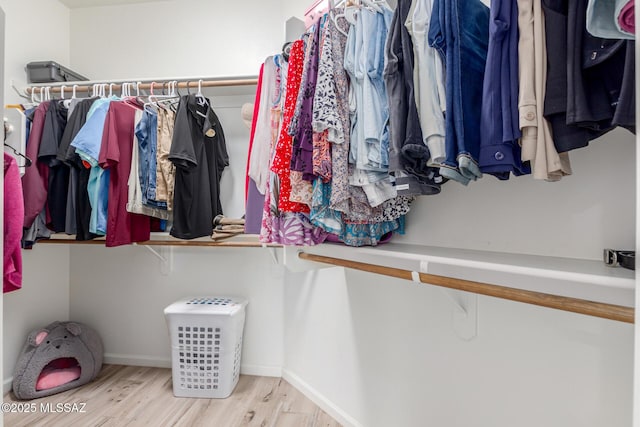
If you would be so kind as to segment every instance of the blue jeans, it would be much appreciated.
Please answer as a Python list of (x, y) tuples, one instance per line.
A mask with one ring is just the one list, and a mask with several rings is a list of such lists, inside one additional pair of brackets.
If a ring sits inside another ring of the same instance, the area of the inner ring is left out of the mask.
[(489, 9), (480, 0), (435, 0), (429, 30), (429, 44), (440, 52), (446, 65), (446, 111), (445, 118), (446, 126), (445, 147), (446, 157), (440, 170), (441, 175), (465, 184), (482, 176), (478, 163), (480, 148), (480, 126), (483, 84), (489, 36)]
[[(138, 142), (139, 176), (142, 193), (142, 202), (146, 205), (149, 201), (155, 202), (157, 177), (156, 172), (157, 161), (156, 157), (157, 149), (157, 114), (149, 111), (145, 110), (140, 121), (136, 127), (135, 132)], [(154, 203), (150, 203), (155, 206)]]

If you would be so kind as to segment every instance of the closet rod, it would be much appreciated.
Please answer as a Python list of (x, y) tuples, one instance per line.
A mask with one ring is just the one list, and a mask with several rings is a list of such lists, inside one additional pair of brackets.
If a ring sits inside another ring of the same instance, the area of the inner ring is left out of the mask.
[[(524, 303), (593, 316), (613, 320), (629, 323), (634, 323), (634, 308), (567, 297), (519, 289), (425, 273), (418, 273), (421, 283), (459, 290)], [(408, 270), (331, 257), (299, 252), (298, 257), (305, 260), (314, 261), (379, 274), (412, 281), (415, 273)]]
[[(136, 242), (136, 245), (141, 246), (170, 246), (193, 247), (253, 247), (257, 248), (264, 247), (282, 247), (278, 244), (263, 244), (258, 242), (234, 241), (223, 241), (219, 242), (213, 241), (200, 241), (196, 240), (192, 241), (186, 240), (148, 240), (150, 241)], [(44, 240), (39, 240), (37, 244), (67, 244), (90, 245), (99, 245), (104, 246), (106, 240), (97, 240), (79, 241), (68, 239), (42, 239)]]
[[(207, 80), (204, 79), (200, 80), (165, 80), (147, 81), (138, 85), (138, 88), (144, 90), (150, 90), (153, 83), (154, 92), (157, 90), (158, 95), (167, 84), (173, 81), (178, 81), (177, 88), (186, 89), (197, 89), (199, 86), (204, 88), (211, 87), (224, 87), (257, 85), (257, 78), (245, 78), (241, 79)], [(81, 85), (76, 82), (68, 82), (55, 83), (55, 86), (49, 84), (33, 85), (26, 88), (26, 92), (29, 96), (33, 90), (37, 94), (41, 87), (49, 87), (52, 93), (60, 93), (63, 85), (67, 93), (71, 93), (74, 85), (76, 85), (76, 92), (88, 92), (92, 90), (93, 84), (85, 83)], [(101, 82), (97, 82), (94, 84), (101, 84), (110, 85), (113, 91), (121, 91), (122, 85), (128, 81), (122, 81), (117, 83)], [(135, 82), (128, 82), (134, 84), (132, 91), (136, 88)]]

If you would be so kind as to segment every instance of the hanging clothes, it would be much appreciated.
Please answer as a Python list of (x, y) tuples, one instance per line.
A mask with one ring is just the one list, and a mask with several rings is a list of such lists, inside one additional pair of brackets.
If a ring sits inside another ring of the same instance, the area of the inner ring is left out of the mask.
[(294, 136), (291, 160), (291, 171), (302, 172), (302, 178), (306, 181), (312, 182), (315, 178), (313, 171), (313, 129), (312, 125), (313, 117), (313, 103), (318, 75), (318, 70), (320, 51), (321, 20), (314, 24), (314, 29), (312, 34), (309, 38), (309, 44), (308, 53), (305, 58), (304, 78), (301, 84), (300, 92), (302, 96), (299, 100), (300, 105), (299, 109), (300, 113), (298, 118), (296, 131)]
[(438, 194), (445, 180), (439, 175), (439, 168), (430, 166), (433, 161), (429, 148), (424, 143), (416, 101), (414, 82), (414, 47), (406, 24), (412, 4), (411, 0), (399, 0), (391, 21), (385, 53), (386, 58), (384, 76), (388, 97), (388, 105), (393, 106), (389, 120), (390, 145), (389, 150), (389, 170), (394, 175), (397, 194), (410, 196), (415, 195), (429, 195)]
[(167, 208), (167, 201), (157, 201), (158, 163), (158, 150), (159, 118), (164, 108), (158, 105), (158, 112), (153, 112), (146, 109), (141, 113), (136, 112), (136, 117), (131, 168), (129, 180), (129, 202), (127, 208), (129, 212), (145, 215), (166, 220), (171, 218), (170, 213)]
[(433, 7), (439, 14), (434, 13), (430, 25), (430, 44), (443, 55), (446, 73), (446, 135), (445, 139), (446, 157), (440, 169), (441, 175), (466, 185), (471, 181), (476, 180), (482, 176), (478, 163), (480, 148), (480, 135), (479, 131), (482, 97), (484, 74), (488, 44), (489, 8), (478, 0), (466, 1), (456, 0), (452, 1), (436, 0)]
[(174, 213), (174, 221), (170, 234), (175, 237), (189, 239), (211, 235), (215, 216), (223, 214), (220, 198), (220, 182), (223, 171), (229, 164), (224, 132), (217, 116), (211, 108), (209, 99), (192, 94), (181, 96), (177, 112), (171, 149), (169, 158), (176, 167), (176, 177), (173, 209)]
[[(518, 2), (514, 0), (492, 0), (490, 10), (489, 39), (483, 87), (480, 135), (481, 134), (479, 158), (478, 159), (481, 172), (490, 174), (502, 180), (509, 179), (511, 173), (520, 176), (531, 172), (528, 164), (522, 162), (520, 139), (522, 135), (520, 128), (518, 102), (519, 93), (518, 66)], [(526, 108), (532, 108), (536, 104), (528, 104)], [(529, 66), (534, 65), (528, 62)]]
[(544, 113), (551, 124), (557, 150), (561, 153), (587, 146), (590, 141), (602, 135), (618, 125), (635, 132), (635, 82), (633, 76), (635, 72), (635, 43), (630, 41), (599, 39), (588, 34), (585, 27), (586, 13), (586, 4), (564, 0), (543, 0), (543, 4), (549, 62)]
[(109, 192), (110, 170), (99, 167), (99, 157), (102, 146), (106, 120), (110, 105), (117, 98), (101, 98), (94, 102), (87, 115), (87, 121), (70, 144), (75, 147), (77, 153), (84, 162), (84, 164), (90, 171), (87, 187), (91, 208), (89, 231), (94, 234), (105, 235), (107, 227), (108, 197)]
[[(48, 178), (48, 167), (35, 160), (35, 163), (32, 167), (26, 169), (22, 178), (22, 182), (24, 193), (24, 228), (29, 229), (45, 206), (47, 198)], [(45, 122), (45, 117), (49, 107), (50, 102), (43, 102), (35, 109), (29, 134), (29, 138), (27, 143), (26, 156), (31, 159), (37, 159), (41, 140)]]
[[(151, 136), (157, 135), (156, 120), (155, 122), (156, 114), (148, 111), (136, 110), (134, 122), (134, 134), (130, 170), (129, 177), (127, 182), (128, 192), (126, 207), (127, 212), (156, 218), (165, 219), (169, 219), (169, 212), (166, 208), (166, 203), (163, 208), (153, 203), (155, 201), (148, 198), (150, 193), (149, 190), (151, 177), (149, 176), (150, 162), (149, 158), (155, 159), (156, 153), (149, 150)], [(155, 173), (155, 161), (152, 167)]]
[(617, 126), (622, 126), (635, 132), (635, 43), (631, 41), (602, 39), (591, 36), (586, 30), (586, 3), (569, 1), (568, 10), (568, 67), (567, 124), (593, 129), (601, 135)]
[(287, 131), (290, 125), (293, 115), (302, 77), (304, 56), (304, 43), (301, 39), (293, 42), (290, 50), (286, 82), (285, 99), (283, 107), (283, 116), (277, 143), (276, 142), (274, 157), (270, 170), (278, 175), (280, 184), (280, 190), (278, 195), (277, 204), (278, 210), (285, 212), (299, 212), (308, 213), (310, 209), (308, 205), (295, 202), (290, 200), (291, 190), (290, 167), (293, 139)]
[(49, 167), (49, 173), (47, 195), (47, 216), (50, 220), (47, 225), (53, 232), (64, 232), (66, 225), (66, 215), (67, 199), (69, 183), (69, 166), (57, 159), (57, 155), (61, 141), (67, 122), (68, 109), (61, 100), (50, 101), (49, 108), (45, 117), (45, 122), (38, 154), (38, 160)]
[[(4, 152), (4, 174), (3, 189), (4, 193), (3, 212), (3, 294), (22, 288), (22, 255), (20, 242), (23, 234), (24, 208), (23, 192), (19, 169), (16, 160), (10, 155)], [(35, 164), (30, 167), (35, 169)]]
[(413, 15), (409, 14), (405, 23), (413, 44), (415, 61), (413, 73), (414, 94), (424, 143), (429, 149), (431, 164), (439, 164), (445, 160), (445, 125), (444, 114), (446, 110), (446, 95), (444, 85), (445, 74), (442, 59), (435, 49), (428, 44), (429, 23), (431, 19), (433, 4), (433, 0), (415, 0), (411, 3), (413, 7)]
[(135, 128), (136, 111), (140, 108), (123, 101), (112, 101), (109, 105), (105, 120), (98, 160), (99, 167), (110, 170), (110, 176), (108, 190), (108, 205), (105, 246), (110, 247), (124, 245), (149, 240), (150, 236), (150, 217), (127, 212), (126, 207), (128, 199), (128, 182), (130, 174)]
[[(159, 108), (157, 116), (157, 140), (156, 165), (156, 176), (155, 197), (151, 197), (158, 202), (164, 202), (168, 211), (172, 211), (173, 205), (175, 178), (175, 167), (169, 159), (169, 155), (171, 147), (172, 137), (174, 131), (175, 113), (172, 109)], [(154, 165), (150, 163), (150, 169)]]
[(592, 36), (607, 39), (626, 39), (635, 40), (634, 32), (625, 30), (620, 24), (620, 20), (623, 10), (626, 11), (633, 7), (628, 0), (589, 0), (586, 12), (586, 29)]
[(250, 234), (259, 234), (261, 229), (262, 211), (264, 204), (264, 194), (260, 193), (254, 180), (249, 174), (250, 167), (252, 160), (251, 155), (259, 114), (259, 110), (261, 102), (261, 97), (264, 66), (264, 62), (260, 69), (254, 104), (254, 108), (252, 117), (251, 132), (247, 159), (245, 189), (245, 233)]
[(94, 239), (97, 235), (90, 232), (89, 228), (91, 213), (91, 207), (87, 187), (91, 171), (85, 167), (80, 157), (71, 143), (77, 135), (86, 122), (88, 114), (97, 98), (90, 98), (81, 101), (76, 105), (68, 119), (61, 141), (57, 156), (58, 160), (66, 163), (70, 168), (70, 181), (68, 198), (71, 202), (71, 210), (68, 206), (65, 232), (76, 235), (76, 240), (82, 241)]

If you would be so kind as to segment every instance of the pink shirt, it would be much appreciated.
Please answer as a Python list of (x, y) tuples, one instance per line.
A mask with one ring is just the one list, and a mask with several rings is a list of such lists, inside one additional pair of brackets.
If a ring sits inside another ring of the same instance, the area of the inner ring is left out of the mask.
[[(22, 184), (16, 160), (10, 155), (4, 152), (4, 221), (3, 264), (3, 294), (12, 291), (22, 288), (22, 267), (21, 246), (20, 244), (22, 236), (24, 214), (23, 193)], [(31, 168), (36, 168), (34, 164)]]

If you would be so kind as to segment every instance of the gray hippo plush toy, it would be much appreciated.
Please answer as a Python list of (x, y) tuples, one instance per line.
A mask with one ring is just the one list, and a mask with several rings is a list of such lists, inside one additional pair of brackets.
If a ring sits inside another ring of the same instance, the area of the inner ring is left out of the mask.
[(71, 389), (87, 383), (94, 379), (101, 370), (104, 352), (102, 342), (97, 332), (85, 325), (75, 322), (53, 322), (45, 327), (31, 332), (17, 362), (14, 373), (13, 386), (13, 392), (17, 399), (31, 399), (51, 395)]

